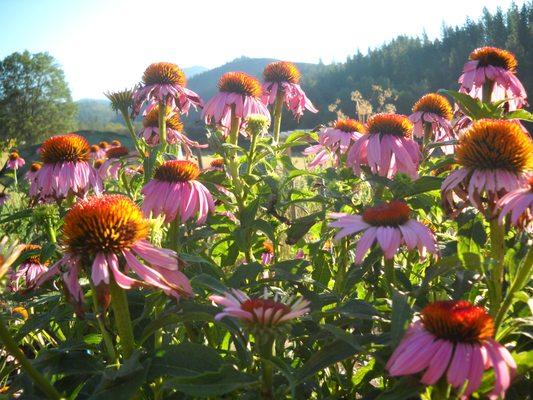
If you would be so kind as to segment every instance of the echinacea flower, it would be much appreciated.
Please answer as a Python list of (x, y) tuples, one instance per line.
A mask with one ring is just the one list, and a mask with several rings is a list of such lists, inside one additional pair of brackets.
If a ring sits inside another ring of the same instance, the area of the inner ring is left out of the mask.
[[(168, 144), (180, 144), (186, 156), (190, 157), (192, 154), (191, 148), (205, 148), (209, 145), (202, 145), (197, 142), (190, 139), (183, 133), (183, 125), (180, 119), (179, 114), (167, 107), (166, 112), (166, 126), (167, 134), (166, 139)], [(159, 105), (153, 105), (147, 109), (142, 121), (143, 126), (139, 133), (140, 137), (143, 137), (149, 146), (156, 146), (159, 142)]]
[(106, 148), (104, 148), (97, 144), (95, 144), (90, 146), (89, 154), (91, 159), (97, 160), (105, 157)]
[(213, 212), (215, 207), (213, 199), (207, 188), (196, 179), (200, 174), (200, 168), (194, 163), (187, 160), (171, 160), (163, 163), (156, 170), (153, 178), (140, 190), (144, 197), (142, 209), (145, 216), (157, 217), (163, 214), (167, 223), (177, 219), (182, 223), (197, 216), (197, 224), (204, 223), (209, 212)]
[(467, 301), (438, 301), (427, 305), (421, 312), (420, 318), (411, 325), (400, 343), (386, 364), (386, 368), (391, 376), (413, 375), (424, 372), (420, 381), (426, 385), (435, 385), (444, 375), (449, 384), (457, 390), (467, 384), (460, 399), (468, 399), (480, 386), (484, 371), (492, 367), (494, 371), (494, 386), (488, 397), (492, 399), (504, 398), (505, 392), (509, 386), (516, 366), (512, 356), (506, 348), (494, 340), (495, 329), (493, 320), (482, 307), (475, 306)]
[[(517, 123), (505, 120), (494, 120), (487, 119), (475, 121), (461, 136), (455, 149), (455, 158), (460, 167), (449, 175), (442, 183), (441, 190), (445, 208), (449, 212), (459, 211), (462, 207), (471, 204), (484, 213), (486, 203), (492, 211), (497, 200), (507, 193), (524, 186), (527, 180), (527, 171), (533, 170), (533, 141), (521, 128)], [(463, 204), (458, 204), (457, 199), (463, 200)]]
[(272, 241), (268, 240), (267, 240), (263, 242), (263, 248), (264, 250), (261, 256), (261, 260), (264, 266), (265, 265), (270, 265), (272, 262), (274, 258), (274, 247)]
[(76, 134), (67, 134), (52, 137), (46, 140), (40, 148), (40, 156), (43, 163), (42, 167), (36, 171), (30, 184), (29, 195), (36, 201), (48, 202), (59, 201), (71, 194), (80, 197), (84, 197), (91, 187), (97, 195), (102, 189), (102, 182), (95, 169), (88, 163), (89, 157), (89, 145), (86, 139)]
[[(528, 177), (528, 184), (524, 187), (511, 191), (505, 195), (498, 201), (497, 205), (500, 210), (498, 222), (503, 225), (505, 215), (510, 215), (510, 220), (512, 225), (523, 227), (527, 229), (533, 220), (533, 174)], [(533, 230), (533, 225), (532, 227), (528, 230)]]
[(225, 317), (231, 317), (239, 319), (253, 327), (260, 327), (265, 328), (277, 326), (299, 317), (309, 312), (309, 301), (302, 298), (294, 300), (279, 301), (276, 296), (274, 299), (268, 298), (267, 293), (262, 297), (251, 298), (243, 292), (237, 289), (233, 289), (222, 296), (216, 295), (212, 295), (208, 298), (218, 305), (224, 307), (223, 312), (219, 313), (215, 316), (215, 321), (218, 321)]
[(413, 179), (418, 178), (418, 166), (422, 156), (417, 143), (412, 139), (413, 125), (406, 116), (395, 114), (377, 114), (370, 117), (367, 122), (367, 132), (354, 142), (348, 151), (347, 160), (347, 165), (352, 167), (358, 175), (361, 171), (361, 165), (369, 166), (372, 173), (389, 178), (393, 177), (399, 172), (404, 173)]
[(187, 113), (191, 105), (194, 107), (202, 107), (203, 103), (198, 94), (186, 88), (186, 78), (184, 72), (175, 64), (166, 62), (152, 63), (144, 72), (141, 86), (135, 90), (133, 95), (134, 105), (134, 114), (139, 114), (143, 103), (148, 100), (153, 103), (157, 103), (161, 102), (173, 109), (177, 108), (182, 113)]
[(37, 277), (47, 271), (49, 263), (46, 261), (41, 260), (40, 254), (25, 256), (30, 252), (40, 251), (42, 246), (29, 244), (24, 246), (20, 256), (26, 259), (18, 266), (16, 271), (12, 271), (9, 275), (9, 281), (8, 286), (12, 292), (16, 292), (21, 289), (22, 285), (27, 288), (33, 286)]
[(395, 200), (365, 209), (362, 215), (353, 215), (342, 213), (331, 213), (329, 216), (337, 220), (330, 223), (329, 227), (342, 228), (333, 239), (338, 240), (346, 236), (364, 232), (357, 243), (355, 255), (355, 263), (360, 264), (368, 250), (377, 242), (383, 252), (386, 259), (392, 259), (403, 243), (409, 251), (418, 248), (421, 258), (425, 257), (426, 251), (436, 254), (437, 250), (435, 237), (431, 230), (420, 222), (410, 218), (411, 210), (404, 201)]
[(263, 75), (264, 79), (262, 99), (265, 105), (274, 104), (279, 94), (287, 107), (293, 114), (295, 118), (300, 118), (306, 109), (316, 114), (318, 111), (307, 97), (299, 84), (301, 73), (293, 63), (284, 61), (279, 61), (268, 64), (263, 71)]
[(120, 169), (124, 166), (128, 159), (131, 161), (133, 157), (127, 147), (123, 146), (112, 146), (107, 149), (105, 153), (105, 157), (104, 161), (100, 165), (100, 160), (95, 161), (95, 166), (98, 170), (98, 173), (102, 180), (109, 178), (116, 180), (120, 179), (119, 178), (119, 173)]
[(483, 94), (484, 86), (487, 84), (491, 94), (490, 102), (494, 102), (502, 100), (507, 100), (508, 108), (510, 112), (527, 105), (527, 94), (522, 84), (515, 74), (516, 73), (517, 61), (514, 55), (509, 51), (493, 47), (486, 46), (475, 49), (469, 56), (470, 61), (465, 64), (462, 74), (459, 79), (460, 86), (460, 92), (466, 93), (475, 98), (483, 99)]
[(15, 170), (25, 165), (25, 160), (21, 157), (17, 151), (14, 151), (9, 154), (7, 164), (7, 168), (14, 170)]
[(366, 131), (365, 126), (356, 120), (350, 119), (339, 119), (333, 123), (333, 127), (325, 127), (318, 132), (318, 144), (311, 146), (304, 150), (305, 156), (314, 155), (313, 159), (309, 164), (309, 168), (314, 168), (320, 165), (323, 165), (329, 161), (333, 161), (336, 166), (339, 161), (339, 156), (346, 153), (350, 145), (362, 136)]
[[(161, 289), (168, 295), (178, 299), (183, 296), (190, 296), (192, 292), (188, 278), (179, 270), (177, 255), (174, 251), (155, 247), (146, 240), (149, 233), (149, 224), (143, 217), (140, 209), (127, 197), (119, 195), (90, 196), (79, 201), (68, 211), (64, 218), (63, 233), (63, 241), (65, 252), (63, 258), (52, 266), (48, 271), (37, 278), (36, 285), (40, 285), (55, 275), (60, 273), (68, 291), (77, 303), (81, 303), (83, 294), (78, 280), (79, 274), (83, 271), (88, 275), (96, 287), (107, 288), (112, 278), (123, 290), (145, 285)], [(136, 276), (132, 277), (128, 271), (133, 271)], [(140, 261), (138, 257), (145, 261), (148, 265)]]
[(225, 162), (224, 158), (216, 158), (212, 160), (211, 160), (208, 168), (206, 168), (206, 171), (219, 171), (223, 172), (225, 169)]
[(30, 166), (28, 170), (25, 175), (26, 180), (31, 183), (37, 173), (41, 168), (43, 164), (39, 162), (33, 162)]
[[(448, 100), (443, 96), (436, 93), (430, 93), (421, 97), (415, 104), (412, 109), (413, 113), (409, 116), (409, 120), (414, 124), (413, 134), (415, 137), (422, 138), (425, 136), (425, 130), (426, 126), (430, 128), (431, 135), (430, 139), (437, 143), (449, 141), (455, 139), (455, 135), (451, 123), (453, 116), (453, 110)], [(453, 154), (453, 145), (444, 145), (441, 148), (445, 154)]]
[(228, 72), (221, 77), (218, 84), (219, 92), (209, 100), (206, 104), (202, 114), (207, 124), (215, 124), (220, 126), (226, 133), (230, 130), (232, 113), (239, 121), (239, 130), (243, 131), (245, 127), (247, 117), (254, 114), (259, 114), (265, 116), (270, 122), (270, 115), (268, 110), (265, 105), (261, 102), (260, 98), (262, 91), (259, 81), (255, 78), (243, 72)]

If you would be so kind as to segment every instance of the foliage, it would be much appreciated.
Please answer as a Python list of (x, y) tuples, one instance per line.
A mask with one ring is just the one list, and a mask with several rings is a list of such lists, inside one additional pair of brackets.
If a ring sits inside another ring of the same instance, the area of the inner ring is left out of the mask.
[(71, 98), (70, 91), (65, 81), (63, 72), (52, 57), (46, 53), (31, 54), (26, 51), (22, 53), (13, 53), (0, 62), (0, 124), (2, 128), (0, 139), (16, 138), (21, 144), (25, 143), (32, 144), (57, 132), (67, 132), (74, 129), (76, 107)]

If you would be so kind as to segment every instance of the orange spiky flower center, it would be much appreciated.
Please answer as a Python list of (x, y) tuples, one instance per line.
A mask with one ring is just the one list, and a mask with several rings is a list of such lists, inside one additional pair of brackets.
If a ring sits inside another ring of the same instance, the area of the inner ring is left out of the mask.
[[(179, 132), (183, 132), (183, 123), (182, 123), (178, 113), (173, 112), (170, 107), (166, 107), (166, 127), (169, 129), (175, 130)], [(159, 128), (159, 106), (157, 105), (152, 107), (148, 113), (144, 116), (142, 122), (144, 127)]]
[(261, 85), (259, 81), (255, 78), (243, 72), (228, 72), (223, 75), (220, 79), (218, 85), (220, 91), (230, 93), (237, 93), (243, 95), (252, 97), (257, 98), (261, 95), (262, 91)]
[(223, 158), (215, 158), (217, 159), (213, 159), (210, 163), (210, 166), (213, 168), (220, 168), (224, 167), (225, 161)]
[(185, 182), (195, 180), (200, 174), (200, 170), (197, 164), (187, 160), (171, 160), (165, 162), (156, 169), (154, 176), (156, 180), (168, 182)]
[(161, 62), (157, 63), (154, 63), (148, 66), (143, 75), (142, 81), (146, 85), (161, 85), (165, 84), (182, 86), (186, 86), (186, 77), (182, 70), (176, 64), (165, 62)]
[(430, 93), (421, 97), (414, 105), (412, 111), (415, 112), (425, 112), (435, 114), (447, 120), (451, 120), (453, 116), (453, 111), (451, 106), (448, 100), (443, 96), (436, 93)]
[(293, 63), (284, 61), (279, 61), (268, 64), (265, 68), (263, 72), (264, 80), (267, 82), (274, 82), (281, 83), (286, 82), (296, 84), (299, 82), (301, 75), (297, 67)]
[(511, 121), (486, 119), (475, 121), (471, 126), (460, 138), (456, 147), (456, 160), (461, 166), (477, 169), (502, 169), (516, 173), (520, 173), (533, 168), (533, 141), (521, 128), (517, 123)]
[(255, 315), (254, 310), (260, 309), (265, 310), (272, 309), (271, 316), (281, 311), (282, 314), (286, 314), (290, 312), (291, 308), (287, 305), (272, 299), (256, 298), (245, 300), (241, 305), (241, 309), (249, 312)]
[(93, 255), (100, 252), (107, 254), (116, 253), (129, 248), (138, 241), (146, 238), (149, 232), (149, 226), (138, 206), (125, 196), (119, 195), (106, 195), (102, 196), (92, 196), (75, 204), (67, 213), (64, 219), (63, 233), (65, 245), (70, 253), (84, 256), (88, 254)]
[(123, 146), (120, 146), (116, 147), (110, 147), (106, 152), (106, 157), (112, 159), (117, 159), (128, 155), (129, 151), (127, 147)]
[(376, 114), (370, 117), (367, 122), (367, 130), (369, 134), (385, 134), (408, 138), (412, 136), (413, 125), (406, 116), (398, 114), (383, 114)]
[(98, 159), (94, 161), (94, 166), (97, 170), (99, 168), (104, 164), (105, 160), (106, 159)]
[(122, 145), (120, 141), (115, 139), (115, 141), (114, 139), (111, 143), (111, 145), (117, 147)]
[[(41, 259), (40, 254), (34, 254), (29, 256), (25, 257), (25, 261), (26, 263), (37, 264), (47, 265), (50, 263), (48, 262), (41, 262)], [(21, 256), (26, 256), (24, 255), (30, 252), (33, 253), (37, 251), (41, 252), (42, 248), (40, 245), (28, 244), (26, 245), (25, 245), (21, 253)]]
[(530, 190), (533, 191), (533, 174), (532, 174), (528, 176), (528, 183), (530, 187)]
[(490, 66), (499, 67), (507, 70), (514, 73), (516, 71), (517, 63), (516, 56), (515, 58), (514, 54), (506, 50), (501, 49), (494, 47), (486, 46), (475, 49), (469, 56), (470, 60), (475, 60), (479, 62), (478, 67), (483, 67)]
[(274, 247), (272, 241), (268, 240), (265, 240), (263, 243), (263, 247), (266, 253), (273, 254), (274, 254)]
[(100, 147), (99, 145), (91, 145), (90, 148), (90, 153), (95, 153), (99, 152), (101, 148)]
[(349, 133), (357, 132), (361, 133), (365, 133), (366, 129), (364, 125), (358, 121), (353, 119), (339, 119), (334, 122), (334, 123), (333, 127), (344, 132)]
[(9, 159), (13, 161), (14, 161), (20, 158), (20, 156), (18, 152), (16, 151), (14, 151), (9, 154)]
[(38, 162), (35, 162), (31, 164), (30, 169), (31, 172), (35, 172), (39, 171), (42, 167), (42, 164)]
[(484, 308), (473, 305), (467, 301), (460, 300), (458, 301), (438, 301), (427, 305), (421, 312), (421, 319), (426, 329), (439, 338), (454, 342), (477, 343), (494, 336), (494, 323), (492, 317), (488, 314)]
[(103, 141), (99, 142), (98, 146), (102, 149), (106, 149), (110, 147), (110, 144), (106, 141)]
[(64, 135), (54, 136), (46, 140), (42, 145), (40, 151), (41, 159), (45, 164), (63, 162), (75, 162), (88, 161), (90, 148), (86, 139), (80, 135), (74, 134)]
[(367, 223), (374, 226), (389, 226), (396, 227), (404, 224), (409, 220), (410, 216), (411, 210), (405, 202), (397, 200), (393, 200), (393, 201), (365, 209), (362, 216), (363, 220)]

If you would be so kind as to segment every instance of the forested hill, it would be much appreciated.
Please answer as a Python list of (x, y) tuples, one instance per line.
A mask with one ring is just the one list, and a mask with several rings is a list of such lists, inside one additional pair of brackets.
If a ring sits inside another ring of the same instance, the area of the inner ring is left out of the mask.
[(444, 27), (440, 39), (428, 41), (427, 37), (413, 38), (401, 36), (375, 50), (369, 50), (366, 54), (358, 53), (348, 59), (345, 63), (327, 66), (318, 69), (313, 73), (304, 76), (302, 84), (308, 95), (320, 109), (320, 115), (306, 115), (300, 123), (304, 126), (313, 126), (317, 122), (333, 118), (334, 114), (328, 111), (328, 105), (339, 99), (342, 110), (353, 115), (354, 105), (350, 99), (352, 91), (359, 90), (365, 98), (371, 96), (372, 85), (379, 85), (393, 90), (397, 96), (395, 104), (399, 113), (409, 113), (414, 102), (423, 94), (443, 88), (457, 89), (457, 80), (470, 53), (474, 48), (485, 45), (490, 45), (508, 49), (516, 55), (519, 64), (518, 75), (531, 97), (533, 90), (533, 2), (529, 1), (520, 7), (513, 6), (505, 12), (499, 11), (494, 14), (486, 12), (479, 21), (467, 20), (463, 26), (455, 27)]
[[(297, 127), (308, 128), (336, 117), (335, 113), (328, 110), (328, 106), (338, 100), (338, 109), (353, 117), (355, 111), (351, 96), (352, 91), (359, 91), (365, 99), (377, 103), (376, 95), (371, 88), (376, 85), (392, 91), (392, 98), (387, 101), (394, 104), (398, 112), (409, 113), (414, 102), (423, 94), (443, 88), (458, 89), (457, 80), (470, 53), (476, 46), (491, 45), (507, 49), (515, 53), (519, 63), (518, 76), (524, 84), (529, 94), (533, 93), (533, 0), (518, 7), (514, 5), (505, 11), (498, 11), (492, 14), (486, 11), (479, 21), (468, 20), (461, 26), (451, 27), (443, 26), (441, 38), (430, 40), (424, 36), (417, 38), (400, 36), (376, 49), (370, 49), (364, 54), (360, 52), (348, 58), (346, 62), (329, 65), (319, 64), (297, 64), (302, 73), (302, 87), (319, 110), (319, 114), (306, 113), (298, 125), (292, 118), (284, 118), (282, 130), (289, 130)], [(241, 57), (217, 68), (200, 73), (189, 79), (188, 86), (197, 92), (206, 101), (216, 92), (218, 80), (223, 73), (230, 71), (244, 71), (261, 79), (264, 66), (275, 59)], [(199, 138), (204, 135), (204, 129), (197, 113), (192, 112), (185, 120), (189, 135)], [(83, 129), (114, 129), (112, 124), (106, 128), (99, 128), (84, 124)], [(80, 113), (87, 122), (92, 116), (82, 113), (80, 105)], [(358, 38), (354, 38), (354, 49)], [(372, 104), (375, 112), (377, 104)]]

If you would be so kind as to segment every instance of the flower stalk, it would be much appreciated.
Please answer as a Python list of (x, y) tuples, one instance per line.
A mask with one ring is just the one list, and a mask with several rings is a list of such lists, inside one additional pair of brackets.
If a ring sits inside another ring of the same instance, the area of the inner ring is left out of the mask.
[(113, 310), (116, 325), (120, 339), (122, 356), (125, 359), (129, 358), (135, 349), (135, 345), (131, 319), (126, 292), (118, 286), (114, 279), (110, 279), (109, 287), (111, 296), (111, 306)]
[(35, 383), (49, 399), (62, 399), (64, 398), (42, 374), (38, 372), (36, 368), (32, 365), (18, 346), (6, 326), (4, 319), (0, 316), (0, 338), (6, 349), (18, 362)]
[(494, 302), (495, 303), (491, 306), (494, 314), (499, 307), (502, 300), (502, 288), (504, 276), (505, 239), (505, 231), (504, 226), (498, 224), (498, 220), (495, 218), (490, 221), (490, 239), (491, 243), (490, 256), (495, 263), (494, 267), (491, 273), (494, 292), (492, 297)]
[(276, 99), (274, 104), (273, 127), (273, 136), (275, 144), (279, 144), (280, 138), (281, 123), (283, 107), (283, 96), (284, 98), (283, 90), (279, 90), (277, 94)]

